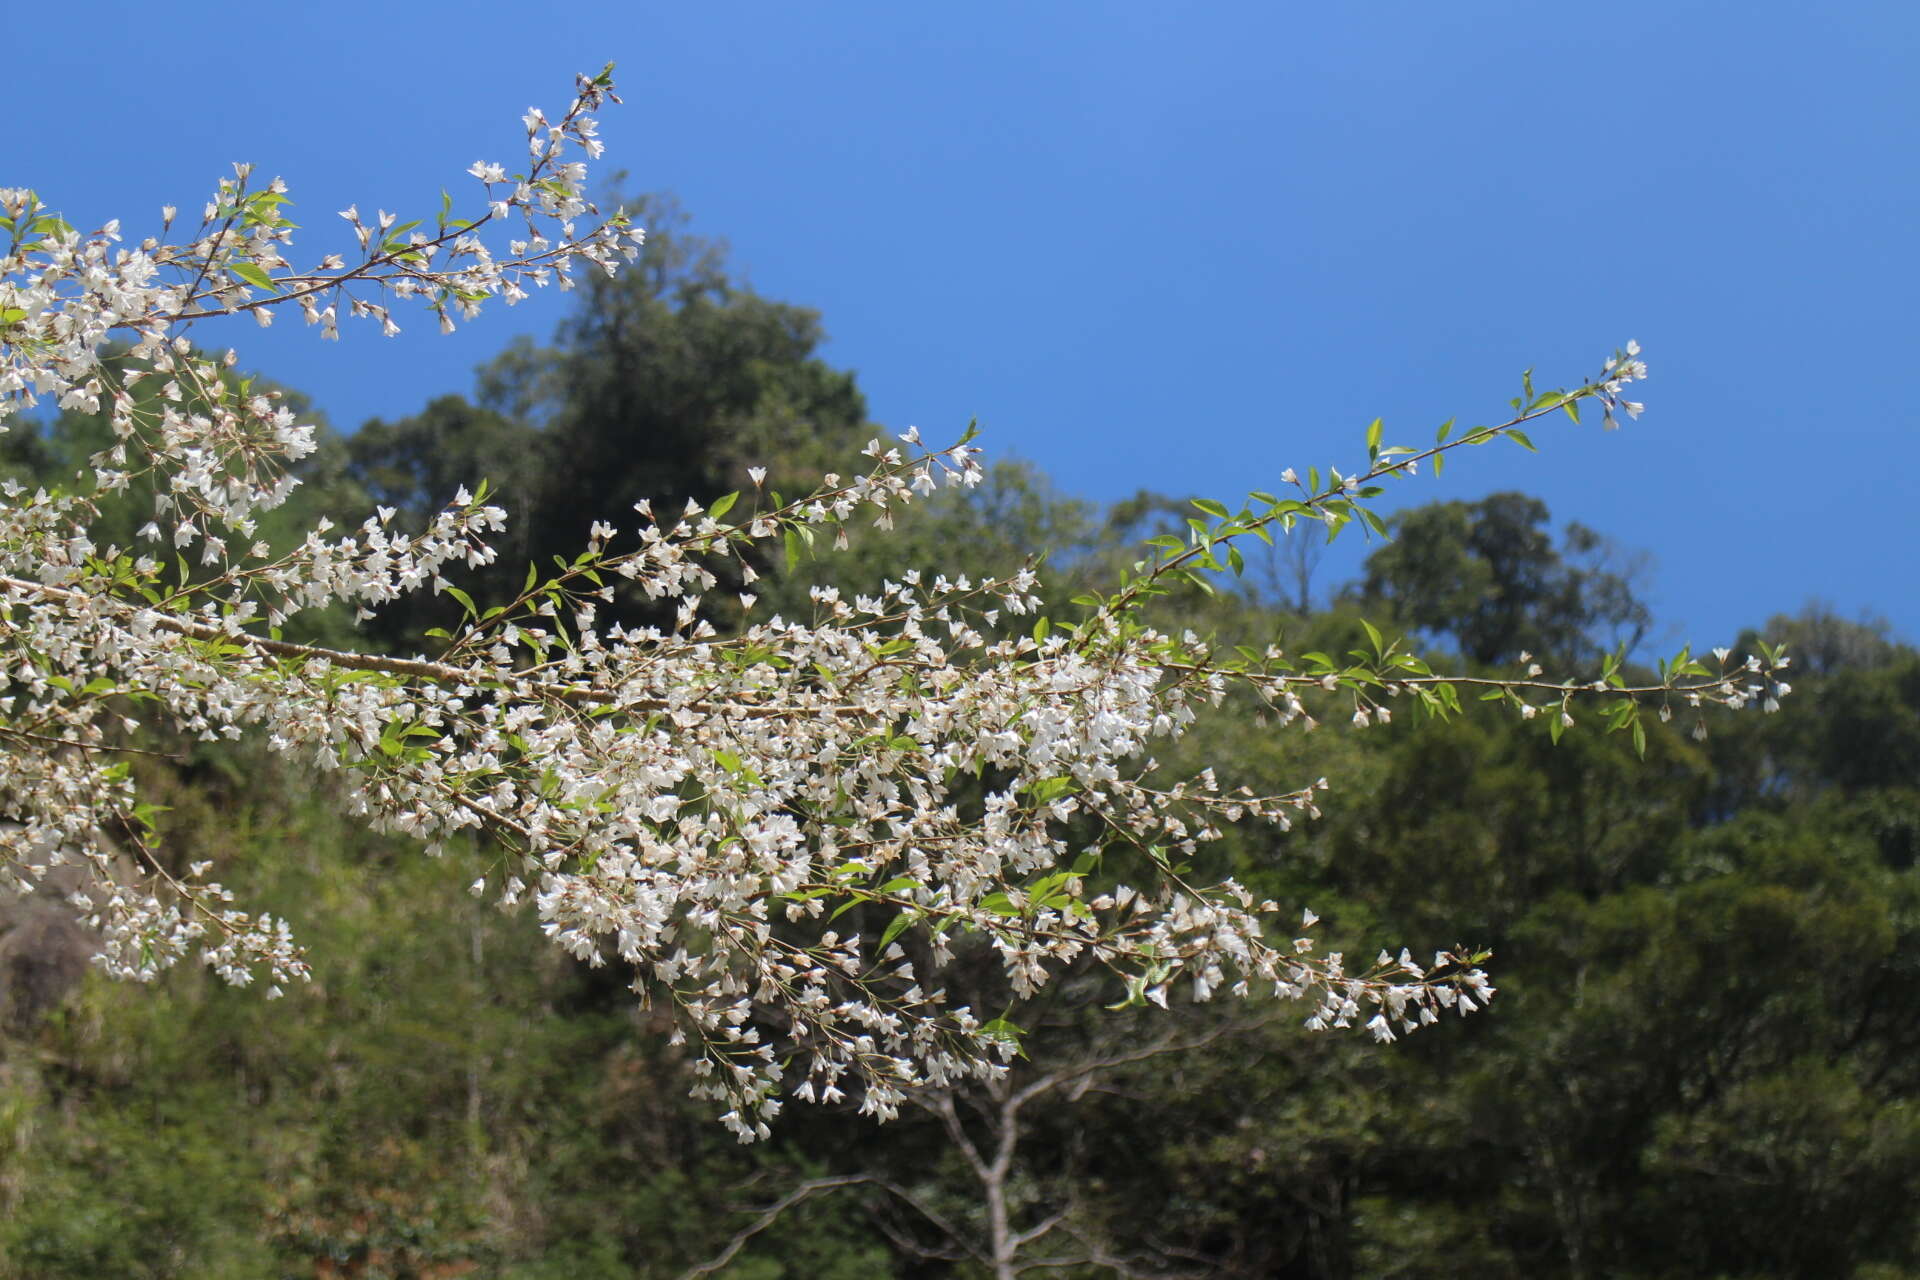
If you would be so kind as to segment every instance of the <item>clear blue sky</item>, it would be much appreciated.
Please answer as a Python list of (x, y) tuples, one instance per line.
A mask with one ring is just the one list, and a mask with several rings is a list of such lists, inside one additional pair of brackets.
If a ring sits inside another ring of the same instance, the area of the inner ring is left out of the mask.
[[(138, 234), (167, 202), (194, 209), (233, 159), (288, 178), (313, 251), (335, 247), (336, 208), (423, 209), (475, 159), (513, 161), (526, 106), (564, 107), (574, 71), (616, 60), (626, 104), (605, 117), (610, 163), (631, 171), (631, 190), (671, 190), (763, 293), (820, 308), (833, 339), (827, 357), (857, 371), (878, 422), (942, 437), (978, 415), (991, 451), (1034, 459), (1068, 491), (1107, 500), (1141, 487), (1230, 497), (1295, 465), (1352, 461), (1366, 421), (1383, 415), (1390, 438), (1427, 439), (1440, 419), (1490, 420), (1532, 364), (1545, 384), (1575, 379), (1630, 336), (1648, 351), (1647, 417), (1615, 435), (1569, 425), (1535, 432), (1540, 458), (1506, 447), (1462, 456), (1443, 481), (1399, 490), (1413, 502), (1516, 487), (1656, 558), (1649, 590), (1666, 640), (1710, 643), (1816, 596), (1920, 639), (1920, 483), (1913, 471), (1920, 196), (1920, 5), (1899, 3), (1338, 4), (532, 5), (476, 0), (453, 7), (96, 3), (78, 22), (11, 23), (0, 185), (31, 185), (80, 223), (119, 215)], [(390, 343), (366, 329), (324, 346), (296, 324), (230, 331), (248, 364), (311, 392), (344, 430), (471, 386), (470, 371), (517, 331), (546, 336), (566, 303), (554, 296), (439, 338), (423, 316)]]

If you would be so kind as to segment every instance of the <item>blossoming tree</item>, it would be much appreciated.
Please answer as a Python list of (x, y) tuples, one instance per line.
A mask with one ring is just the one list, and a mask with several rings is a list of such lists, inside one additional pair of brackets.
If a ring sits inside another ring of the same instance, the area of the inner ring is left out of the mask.
[[(629, 965), (640, 999), (671, 1001), (707, 1092), (742, 1139), (765, 1134), (784, 1097), (859, 1100), (884, 1117), (916, 1086), (993, 1075), (1017, 1047), (1018, 1028), (947, 999), (939, 971), (958, 945), (992, 948), (1014, 996), (1032, 994), (1069, 961), (1106, 966), (1127, 1001), (1165, 1004), (1171, 990), (1299, 1001), (1310, 1027), (1364, 1026), (1383, 1040), (1492, 998), (1481, 956), (1461, 947), (1419, 961), (1405, 949), (1355, 967), (1229, 879), (1210, 884), (1188, 864), (1230, 822), (1289, 823), (1316, 814), (1325, 778), (1256, 792), (1162, 776), (1147, 752), (1236, 688), (1255, 698), (1275, 729), (1305, 730), (1332, 713), (1363, 727), (1407, 706), (1444, 716), (1473, 694), (1545, 720), (1556, 739), (1584, 702), (1640, 743), (1642, 711), (1774, 701), (1782, 655), (1708, 666), (1684, 651), (1636, 686), (1612, 658), (1598, 680), (1574, 684), (1529, 665), (1510, 678), (1445, 677), (1368, 626), (1369, 647), (1342, 656), (1225, 646), (1151, 625), (1153, 598), (1243, 567), (1241, 544), (1306, 527), (1384, 526), (1368, 505), (1384, 482), (1502, 437), (1530, 447), (1523, 426), (1549, 414), (1639, 412), (1622, 390), (1646, 372), (1632, 343), (1579, 386), (1536, 393), (1529, 380), (1506, 421), (1440, 436), (1422, 449), (1384, 445), (1378, 421), (1350, 469), (1291, 471), (1235, 508), (1200, 500), (1184, 537), (1157, 537), (1113, 589), (1046, 615), (1033, 569), (982, 580), (901, 570), (876, 596), (817, 589), (810, 619), (765, 616), (750, 588), (761, 571), (845, 539), (851, 521), (881, 527), (920, 496), (982, 477), (971, 436), (935, 449), (913, 432), (869, 445), (860, 474), (782, 498), (755, 469), (751, 490), (673, 512), (606, 512), (575, 560), (501, 601), (472, 601), (443, 571), (488, 563), (505, 517), (476, 476), (420, 534), (400, 534), (383, 508), (350, 532), (321, 521), (291, 545), (269, 545), (256, 522), (287, 498), (312, 432), (199, 345), (208, 322), (297, 313), (327, 338), (356, 317), (394, 334), (403, 308), (426, 308), (445, 331), (486, 304), (631, 261), (644, 233), (584, 197), (598, 109), (616, 100), (609, 72), (584, 78), (560, 119), (526, 113), (524, 172), (477, 162), (481, 199), (460, 218), (450, 197), (425, 221), (344, 211), (357, 247), (296, 267), (286, 187), (238, 165), (183, 236), (169, 207), (158, 235), (124, 248), (118, 223), (81, 235), (23, 190), (0, 190), (0, 418), (41, 402), (108, 412), (115, 438), (70, 490), (6, 491), (0, 513), (0, 873), (22, 892), (66, 864), (85, 874), (75, 902), (99, 932), (108, 973), (143, 980), (194, 954), (235, 984), (263, 980), (271, 996), (308, 975), (291, 929), (161, 850), (126, 756), (143, 719), (208, 739), (251, 735), (329, 775), (371, 826), (416, 837), (428, 853), (476, 832), (500, 852), (472, 892), (509, 904), (531, 899), (552, 942), (585, 963)], [(290, 618), (344, 602), (362, 618), (412, 591), (447, 591), (465, 611), (461, 625), (421, 636), (418, 657), (292, 643), (281, 636)], [(155, 510), (131, 547), (93, 537), (101, 497), (132, 488), (152, 490)], [(621, 583), (666, 608), (658, 627), (602, 623), (597, 614)], [(746, 622), (720, 633), (706, 601), (724, 568)], [(872, 935), (834, 927), (852, 906), (882, 923)]]

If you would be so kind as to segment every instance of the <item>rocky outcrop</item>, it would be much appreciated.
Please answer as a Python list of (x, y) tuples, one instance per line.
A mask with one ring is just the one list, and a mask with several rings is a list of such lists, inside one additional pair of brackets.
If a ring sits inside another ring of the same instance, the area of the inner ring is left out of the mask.
[(53, 868), (41, 886), (31, 893), (19, 894), (0, 888), (0, 1029), (15, 1033), (28, 1030), (71, 995), (83, 980), (99, 944), (93, 932), (83, 925), (68, 896), (82, 883), (78, 868)]

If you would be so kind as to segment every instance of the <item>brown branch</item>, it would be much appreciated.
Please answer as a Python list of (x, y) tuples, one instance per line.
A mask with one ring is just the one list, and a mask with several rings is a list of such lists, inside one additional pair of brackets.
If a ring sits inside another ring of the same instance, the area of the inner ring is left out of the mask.
[(177, 764), (185, 762), (183, 756), (127, 746), (99, 743), (86, 743), (58, 737), (39, 734), (7, 726), (0, 726), (0, 737), (9, 737), (57, 748), (71, 748), (83, 751), (141, 755), (164, 759)]

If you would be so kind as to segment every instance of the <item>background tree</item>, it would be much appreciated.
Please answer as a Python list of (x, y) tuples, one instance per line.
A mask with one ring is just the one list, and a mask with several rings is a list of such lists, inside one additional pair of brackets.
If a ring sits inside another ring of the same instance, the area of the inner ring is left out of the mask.
[(1392, 518), (1394, 541), (1370, 557), (1357, 596), (1364, 605), (1389, 608), (1400, 622), (1456, 643), (1464, 656), (1483, 666), (1511, 660), (1522, 651), (1559, 658), (1590, 654), (1596, 647), (1634, 649), (1644, 636), (1651, 617), (1634, 595), (1632, 580), (1644, 562), (1623, 558), (1608, 540), (1578, 524), (1570, 525), (1561, 546), (1556, 548), (1548, 528), (1549, 514), (1543, 502), (1523, 494), (1505, 491), (1472, 503), (1458, 501), (1421, 505)]

